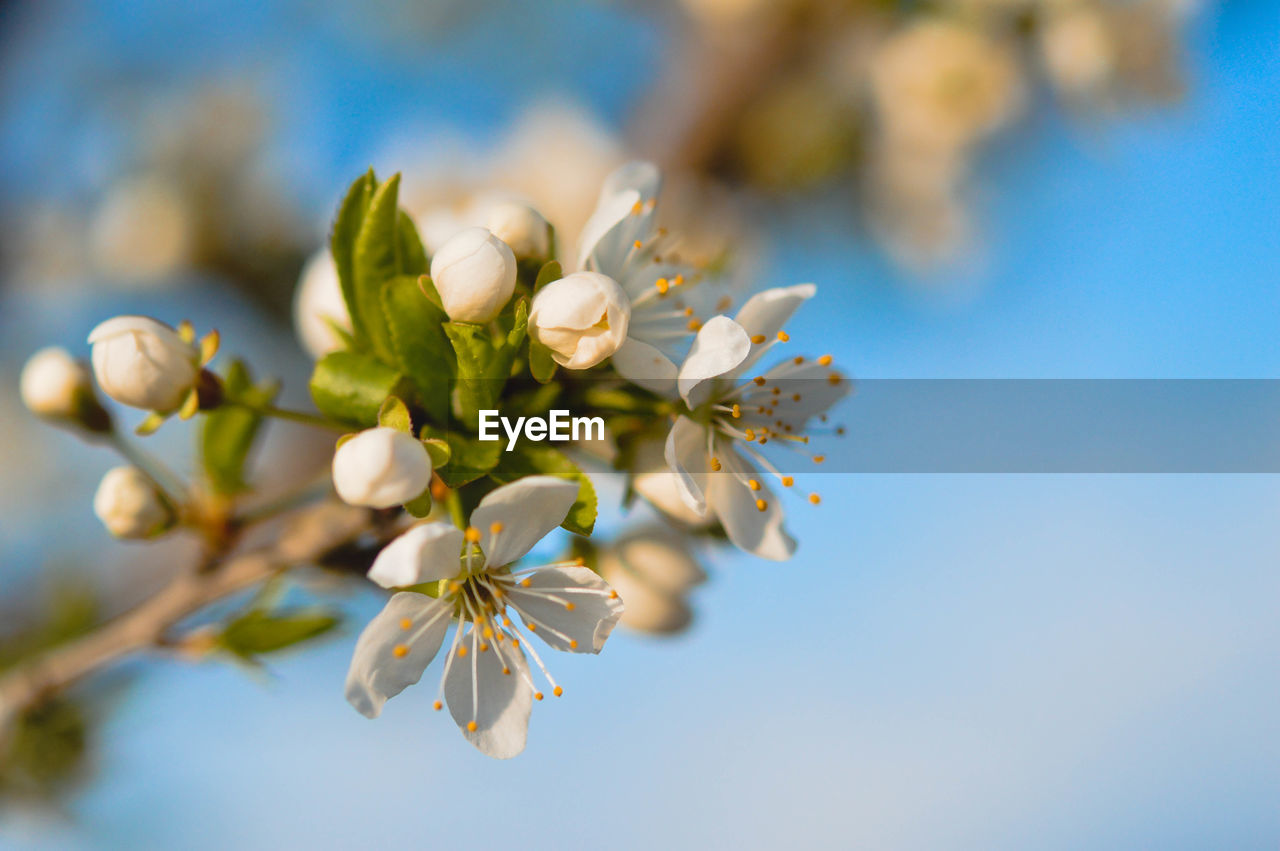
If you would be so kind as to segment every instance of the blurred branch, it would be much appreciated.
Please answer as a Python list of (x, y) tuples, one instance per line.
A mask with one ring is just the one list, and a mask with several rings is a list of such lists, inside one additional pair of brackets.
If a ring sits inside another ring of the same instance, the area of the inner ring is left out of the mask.
[(0, 680), (0, 743), (4, 740), (16, 719), (27, 710), (56, 695), (90, 675), (138, 653), (166, 646), (172, 628), (190, 615), (298, 564), (315, 563), (369, 527), (366, 512), (348, 512), (344, 519), (335, 515), (335, 507), (327, 502), (295, 513), (292, 525), (269, 546), (237, 555), (224, 556), (216, 552), (196, 569), (180, 575), (149, 599), (79, 638), (46, 651), (11, 669)]

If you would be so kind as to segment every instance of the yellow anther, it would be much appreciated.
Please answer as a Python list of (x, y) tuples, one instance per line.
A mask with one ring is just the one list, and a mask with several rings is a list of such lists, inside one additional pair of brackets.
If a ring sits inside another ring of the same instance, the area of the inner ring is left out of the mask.
[(504, 666), (502, 673), (505, 675), (509, 675), (512, 673), (511, 672), (509, 668)]
[(771, 390), (772, 394), (776, 396), (781, 394), (781, 388), (778, 386), (774, 386)]
[(512, 641), (512, 645), (513, 649), (518, 649), (520, 644), (519, 639), (513, 638)]
[(803, 356), (797, 356), (793, 361), (795, 365), (801, 365), (805, 362)]
[(503, 619), (503, 625), (506, 627), (510, 627), (512, 622), (511, 622), (509, 618), (505, 617)]
[(692, 318), (694, 319), (690, 319), (687, 325), (688, 330), (696, 332), (702, 328), (702, 322), (696, 318)]
[(485, 626), (482, 634), (485, 639), (493, 639), (493, 630), (489, 626)]
[(465, 540), (471, 543), (479, 543), (482, 537), (479, 529), (473, 526), (468, 526), (465, 530), (464, 534)]
[(467, 725), (468, 731), (473, 732), (477, 731), (478, 726), (475, 721), (470, 721)]
[(632, 246), (636, 249), (642, 248), (643, 244), (641, 240), (635, 240)]
[(566, 602), (565, 607), (566, 611), (570, 611), (570, 612), (574, 611), (576, 607), (573, 602)]
[(764, 343), (767, 338), (762, 334), (758, 334), (751, 336), (750, 341), (754, 344), (760, 344)]
[(835, 373), (833, 373), (828, 376), (828, 382), (833, 385), (838, 385), (842, 380), (841, 376)]
[(396, 658), (403, 658), (409, 654), (409, 646), (402, 644), (396, 644), (393, 649), (393, 653)]
[(571, 649), (577, 649), (579, 643), (574, 639), (570, 639), (569, 645)]
[(637, 215), (641, 213), (643, 209), (643, 205), (640, 201), (636, 201), (631, 208), (631, 212), (633, 215)]
[(763, 512), (767, 510), (768, 504), (766, 500), (762, 499), (757, 499), (755, 504), (758, 511)]
[(833, 360), (832, 356), (829, 353), (818, 358), (818, 363), (823, 366), (827, 366), (831, 364)]
[(718, 458), (712, 457), (711, 462), (711, 469), (716, 472), (718, 472), (722, 469), (722, 465)]
[(437, 700), (433, 703), (434, 710), (438, 711), (442, 709), (443, 705), (441, 701)]
[(845, 427), (841, 426), (835, 429), (835, 434), (838, 436), (843, 436), (846, 432)]
[(563, 688), (557, 685), (553, 690), (553, 694), (557, 697), (562, 696), (563, 692)]
[(409, 630), (412, 625), (412, 621), (408, 618), (403, 618), (400, 622), (400, 628), (403, 630)]
[(732, 414), (733, 418), (741, 418), (741, 408), (739, 404), (734, 404), (732, 407)]
[(466, 646), (460, 646), (458, 649), (458, 657), (465, 657), (468, 651)]
[(450, 583), (449, 588), (449, 592), (455, 593), (461, 590), (461, 584), (455, 581)]
[(749, 442), (754, 441), (756, 437), (754, 430), (750, 429), (747, 429), (744, 434), (745, 440)]
[(665, 295), (669, 290), (670, 286), (669, 281), (665, 278), (658, 278), (655, 282), (655, 287), (659, 293)]
[(820, 504), (821, 500), (820, 495), (816, 493), (811, 493), (808, 498), (810, 503), (816, 505)]
[(800, 393), (794, 393), (791, 399), (795, 402), (801, 401), (802, 397)]
[(496, 535), (503, 531), (504, 525), (500, 521), (496, 521), (490, 525), (490, 531), (492, 535)]
[(525, 628), (532, 632), (536, 631), (536, 625), (530, 622), (525, 624)]
[(777, 333), (777, 337), (778, 341), (783, 342), (787, 342), (790, 340), (790, 336), (784, 331), (780, 330)]
[(766, 382), (766, 378), (762, 376), (758, 376), (753, 379), (753, 382), (758, 386), (764, 386)]
[(762, 437), (759, 441), (760, 445), (764, 445), (768, 442), (768, 438), (766, 437)]
[(691, 307), (685, 307), (683, 313), (684, 316), (688, 317), (692, 317), (694, 314), (694, 309)]
[(814, 463), (820, 464), (825, 461), (825, 455), (817, 455), (813, 457)]
[(749, 479), (748, 484), (749, 488), (753, 491), (759, 491), (762, 487), (760, 482), (755, 479)]
[(684, 276), (681, 274), (677, 274), (672, 282), (673, 285), (678, 287), (683, 285), (685, 282)]
[(479, 646), (480, 652), (486, 652), (489, 648), (489, 644), (483, 641)]
[(532, 578), (530, 577), (522, 580), (520, 583), (521, 586), (526, 588), (532, 586)]
[(781, 481), (784, 487), (789, 487), (793, 486), (794, 482), (794, 478), (788, 475), (782, 477)]
[(544, 696), (543, 693), (539, 692), (535, 692), (534, 697), (535, 699), (539, 701), (543, 700)]
[(580, 567), (585, 565), (586, 562), (584, 557), (579, 556), (573, 559), (573, 564)]

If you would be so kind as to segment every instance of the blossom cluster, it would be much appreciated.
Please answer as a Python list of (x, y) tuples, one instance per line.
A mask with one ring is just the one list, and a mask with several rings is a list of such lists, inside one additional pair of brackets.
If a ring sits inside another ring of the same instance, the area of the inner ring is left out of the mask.
[[(735, 294), (711, 269), (683, 260), (677, 237), (656, 224), (662, 176), (652, 164), (631, 161), (608, 176), (575, 250), (562, 256), (553, 224), (531, 205), (510, 200), (492, 207), (486, 225), (461, 228), (428, 254), (398, 198), (399, 176), (380, 182), (371, 171), (354, 182), (336, 216), (330, 245), (309, 261), (298, 286), (295, 315), (300, 341), (317, 358), (310, 385), (316, 414), (276, 408), (274, 385), (255, 383), (238, 360), (219, 375), (207, 367), (220, 346), (216, 332), (197, 342), (193, 328), (133, 315), (106, 320), (90, 334), (92, 370), (61, 350), (45, 350), (31, 359), (22, 378), (23, 399), (36, 414), (114, 441), (132, 462), (104, 477), (93, 506), (112, 535), (149, 539), (176, 527), (234, 529), (246, 521), (236, 513), (209, 520), (248, 491), (244, 461), (262, 419), (280, 416), (340, 432), (329, 470), (336, 499), (362, 511), (383, 536), (360, 570), (392, 596), (356, 642), (345, 693), (355, 709), (372, 718), (442, 655), (436, 710), (446, 706), (464, 737), (489, 756), (508, 758), (524, 749), (532, 703), (563, 693), (536, 646), (565, 652), (599, 654), (617, 622), (656, 634), (680, 631), (692, 618), (686, 595), (705, 578), (693, 543), (721, 539), (763, 559), (786, 561), (798, 547), (785, 525), (784, 495), (797, 486), (790, 462), (823, 463), (809, 439), (827, 431), (828, 410), (851, 389), (828, 355), (780, 353), (792, 341), (785, 325), (817, 289), (810, 283), (764, 290), (734, 306)], [(92, 380), (110, 400), (149, 412), (137, 431), (152, 432), (172, 417), (204, 417), (205, 482), (189, 486), (129, 448), (100, 401)], [(607, 447), (485, 441), (478, 432), (487, 412), (542, 415), (553, 407), (596, 416), (605, 426)], [(630, 492), (651, 503), (667, 523), (627, 532), (610, 547), (593, 540), (598, 498), (587, 468), (602, 455), (630, 478)], [(573, 534), (567, 553), (549, 560), (533, 558), (557, 528)]]

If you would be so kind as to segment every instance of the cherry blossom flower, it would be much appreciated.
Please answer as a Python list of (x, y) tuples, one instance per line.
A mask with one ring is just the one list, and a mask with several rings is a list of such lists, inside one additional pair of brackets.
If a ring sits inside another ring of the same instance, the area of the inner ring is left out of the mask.
[(524, 750), (532, 702), (543, 698), (526, 661), (531, 658), (557, 697), (563, 694), (525, 633), (537, 634), (549, 647), (568, 652), (599, 653), (624, 609), (618, 594), (598, 575), (574, 561), (517, 570), (512, 565), (564, 520), (577, 495), (576, 482), (548, 476), (530, 476), (497, 488), (480, 501), (464, 531), (439, 521), (415, 526), (387, 546), (376, 559), (368, 576), (383, 587), (399, 590), (358, 638), (346, 684), (346, 699), (370, 719), (379, 715), (386, 700), (419, 680), (444, 643), (450, 624), (455, 628), (445, 656), (436, 710), (446, 704), (463, 735), (482, 752), (496, 758), (510, 758)]

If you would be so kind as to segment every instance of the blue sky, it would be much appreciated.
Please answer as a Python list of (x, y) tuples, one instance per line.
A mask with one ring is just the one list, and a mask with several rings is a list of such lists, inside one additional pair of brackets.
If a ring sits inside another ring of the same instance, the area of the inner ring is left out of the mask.
[[(279, 662), (267, 684), (223, 666), (156, 665), (107, 722), (99, 782), (74, 801), (70, 825), (0, 824), (0, 844), (221, 847), (479, 844), (500, 835), (526, 848), (602, 845), (624, 848), (698, 845), (935, 848), (1274, 848), (1280, 838), (1280, 489), (1272, 476), (813, 476), (823, 506), (792, 505), (801, 554), (782, 567), (732, 555), (718, 558), (691, 634), (663, 642), (618, 633), (600, 658), (552, 660), (567, 696), (534, 712), (529, 750), (513, 763), (486, 762), (430, 706), (433, 686), (407, 692), (375, 723), (357, 716), (340, 697), (353, 633)], [(1112, 124), (1042, 113), (990, 156), (980, 172), (986, 248), (967, 268), (910, 286), (872, 250), (848, 239), (848, 215), (826, 201), (778, 216), (768, 283), (818, 280), (821, 295), (791, 330), (798, 339), (820, 339), (861, 377), (1275, 377), (1280, 374), (1280, 242), (1274, 234), (1280, 215), (1280, 18), (1268, 3), (1231, 3), (1202, 11), (1191, 32), (1190, 95), (1181, 106)], [(235, 4), (244, 15), (158, 2), (92, 5), (28, 33), (4, 65), (0, 177), (11, 191), (31, 192), (39, 174), (61, 187), (53, 162), (92, 172), (94, 106), (76, 93), (84, 77), (128, 48), (130, 74), (195, 74), (193, 66), (242, 68), (290, 96), (285, 120), (294, 186), (323, 205), (393, 127), (426, 125), (433, 114), (483, 130), (511, 115), (528, 94), (565, 84), (613, 120), (650, 74), (656, 33), (635, 21), (596, 11), (559, 35), (572, 14), (554, 10), (538, 31), (557, 58), (531, 71), (492, 48), (512, 31), (398, 52), (372, 66), (372, 48), (337, 25), (294, 21), (304, 5)], [(97, 317), (130, 306), (103, 294), (75, 305), (8, 296), (0, 320), (5, 368), (46, 339), (75, 344)], [(42, 528), (0, 530), (0, 541), (24, 557), (40, 549)], [(89, 549), (103, 544), (84, 504), (66, 508)], [(86, 453), (72, 493), (84, 493), (109, 462)], [(268, 349), (287, 375), (302, 368), (280, 343)], [(182, 305), (233, 311), (206, 290)], [(372, 593), (357, 604), (357, 621), (377, 608)]]

